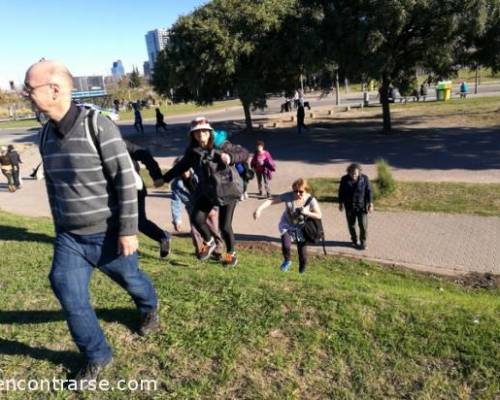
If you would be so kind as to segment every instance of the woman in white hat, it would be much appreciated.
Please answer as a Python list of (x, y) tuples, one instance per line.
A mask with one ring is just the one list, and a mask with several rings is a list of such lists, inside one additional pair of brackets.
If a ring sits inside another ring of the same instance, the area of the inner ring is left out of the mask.
[[(221, 145), (218, 151), (214, 151), (214, 134), (213, 129), (206, 118), (198, 117), (191, 122), (190, 133), (191, 142), (181, 160), (162, 177), (166, 183), (192, 168), (199, 181), (196, 192), (193, 196), (193, 210), (191, 216), (192, 222), (203, 237), (204, 242), (199, 253), (199, 259), (204, 260), (209, 259), (217, 246), (207, 223), (207, 217), (211, 210), (217, 205), (210, 191), (213, 189), (210, 177), (213, 172), (210, 168), (215, 164), (229, 166), (246, 161), (249, 156), (248, 150), (239, 145), (235, 145), (226, 140)], [(237, 259), (235, 251), (235, 240), (232, 228), (232, 222), (237, 200), (235, 200), (223, 205), (219, 205), (219, 225), (226, 247), (226, 253), (223, 259), (223, 265), (229, 267), (237, 265)]]

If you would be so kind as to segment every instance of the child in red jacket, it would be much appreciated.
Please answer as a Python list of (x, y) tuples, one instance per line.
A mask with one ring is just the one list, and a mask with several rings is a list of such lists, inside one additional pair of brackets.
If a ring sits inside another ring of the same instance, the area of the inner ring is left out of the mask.
[(264, 142), (259, 140), (256, 144), (256, 151), (255, 151), (252, 159), (251, 164), (252, 169), (256, 172), (259, 192), (259, 196), (263, 196), (262, 183), (266, 191), (266, 197), (269, 198), (271, 197), (270, 184), (272, 177), (273, 172), (275, 172), (275, 164), (270, 153), (264, 149)]

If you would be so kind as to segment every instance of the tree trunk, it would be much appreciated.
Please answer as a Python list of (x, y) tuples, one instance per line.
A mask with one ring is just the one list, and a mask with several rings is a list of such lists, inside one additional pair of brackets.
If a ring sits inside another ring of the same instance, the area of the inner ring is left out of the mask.
[(252, 131), (253, 127), (252, 126), (252, 119), (250, 107), (250, 103), (245, 101), (241, 99), (242, 104), (243, 106), (245, 118), (246, 128), (247, 131)]
[(390, 133), (392, 128), (391, 123), (390, 107), (388, 95), (389, 85), (390, 84), (387, 78), (383, 76), (380, 96), (382, 105), (383, 113), (383, 129), (384, 133)]

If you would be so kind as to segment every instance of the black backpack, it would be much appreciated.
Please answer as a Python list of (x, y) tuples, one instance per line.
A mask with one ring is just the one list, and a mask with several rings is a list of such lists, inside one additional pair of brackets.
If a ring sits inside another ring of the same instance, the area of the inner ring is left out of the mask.
[[(321, 219), (317, 219), (308, 217), (306, 217), (305, 222), (302, 228), (303, 234), (307, 242), (314, 244), (318, 244), (322, 242), (323, 251), (325, 256), (327, 254), (325, 244), (325, 238), (324, 231)], [(313, 198), (313, 196), (311, 196), (304, 205), (305, 208), (309, 205)]]
[(223, 206), (239, 200), (243, 192), (243, 181), (234, 165), (225, 165), (220, 162), (215, 162), (215, 157), (219, 155), (217, 151), (213, 150), (201, 160), (206, 165), (208, 172), (208, 179), (205, 192), (206, 196), (216, 205)]

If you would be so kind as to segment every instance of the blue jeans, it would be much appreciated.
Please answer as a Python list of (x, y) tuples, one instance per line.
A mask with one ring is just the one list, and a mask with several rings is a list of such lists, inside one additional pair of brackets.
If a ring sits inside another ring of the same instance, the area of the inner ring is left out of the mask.
[(101, 233), (92, 235), (76, 235), (69, 233), (58, 233), (55, 241), (52, 267), (49, 277), (52, 288), (62, 307), (70, 331), (74, 341), (89, 362), (104, 362), (111, 358), (112, 352), (106, 341), (102, 330), (89, 300), (89, 282), (95, 266), (117, 283), (129, 293), (140, 312), (145, 313), (154, 310), (157, 306), (157, 298), (155, 290), (146, 274), (138, 269), (138, 258), (137, 253), (127, 257), (118, 254), (118, 234)]

